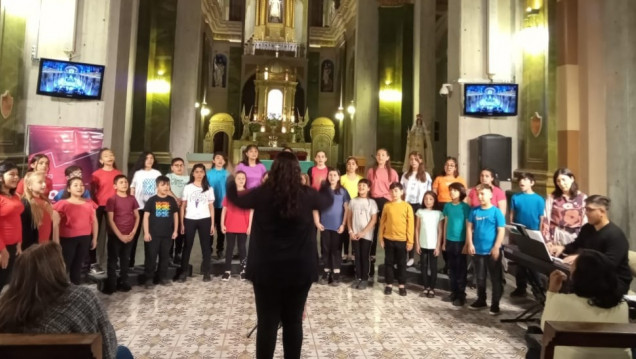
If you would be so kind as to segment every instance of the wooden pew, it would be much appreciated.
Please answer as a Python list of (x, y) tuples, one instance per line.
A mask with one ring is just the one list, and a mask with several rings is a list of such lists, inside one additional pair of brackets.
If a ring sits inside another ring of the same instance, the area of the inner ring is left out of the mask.
[(542, 359), (553, 359), (555, 347), (560, 346), (597, 347), (620, 348), (631, 348), (636, 346), (636, 324), (593, 323), (585, 322), (574, 322), (546, 321), (544, 326), (543, 335)]
[(102, 341), (101, 334), (95, 333), (93, 334), (0, 334), (0, 358), (5, 359), (60, 359), (65, 358), (90, 359), (102, 359)]

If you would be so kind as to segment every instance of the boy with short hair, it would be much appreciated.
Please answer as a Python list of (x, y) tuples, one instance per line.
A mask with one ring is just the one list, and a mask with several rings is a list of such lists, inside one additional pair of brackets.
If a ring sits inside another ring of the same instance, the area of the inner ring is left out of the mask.
[(493, 194), (491, 185), (481, 184), (476, 187), (481, 207), (474, 208), (469, 216), (466, 233), (466, 245), (468, 254), (472, 255), (477, 283), (477, 291), (478, 297), (476, 301), (470, 305), (470, 309), (482, 309), (486, 307), (486, 275), (489, 271), (493, 290), (490, 311), (491, 316), (500, 314), (499, 302), (503, 292), (501, 246), (505, 232), (505, 219), (501, 211), (490, 203)]
[(158, 255), (159, 259), (159, 268), (158, 272), (159, 282), (162, 285), (172, 285), (167, 276), (170, 246), (177, 235), (179, 217), (178, 214), (179, 208), (175, 199), (170, 196), (170, 179), (165, 176), (160, 176), (156, 178), (157, 194), (151, 197), (145, 204), (144, 211), (143, 223), (145, 247), (145, 289), (153, 288), (153, 281)]
[[(170, 179), (170, 195), (176, 200), (178, 205), (181, 206), (181, 199), (185, 185), (189, 182), (189, 176), (185, 172), (185, 163), (183, 159), (178, 157), (172, 159), (171, 164), (171, 172), (165, 176)], [(181, 255), (184, 245), (185, 235), (180, 233), (178, 229), (178, 236), (171, 246), (169, 256), (174, 259), (174, 263), (180, 266), (181, 260)]]
[(328, 167), (326, 166), (327, 158), (326, 153), (321, 150), (317, 151), (314, 159), (315, 161), (315, 165), (308, 169), (307, 173), (310, 179), (310, 186), (317, 190), (320, 190), (321, 183), (327, 180), (328, 174)]
[(348, 233), (352, 241), (353, 251), (355, 259), (355, 267), (356, 281), (355, 279), (351, 287), (362, 290), (366, 289), (368, 285), (370, 265), (370, 254), (373, 237), (373, 232), (377, 219), (378, 207), (374, 200), (369, 198), (370, 181), (366, 179), (360, 179), (357, 186), (358, 197), (351, 199), (349, 205), (350, 210), (347, 221)]
[[(107, 200), (105, 209), (107, 213), (108, 222), (107, 269), (107, 282), (103, 289), (103, 293), (107, 294), (111, 294), (116, 290), (127, 292), (131, 289), (128, 279), (129, 261), (132, 242), (140, 221), (138, 210), (138, 204), (134, 196), (129, 195), (129, 186), (128, 181), (125, 175), (119, 174), (114, 178), (113, 185), (116, 191), (115, 195)], [(116, 274), (117, 261), (119, 260), (119, 281)]]
[[(206, 171), (206, 176), (209, 184), (213, 189), (215, 201), (214, 202), (214, 218), (220, 219), (223, 208), (222, 204), (226, 193), (226, 184), (229, 173), (227, 169), (227, 156), (221, 152), (215, 152), (213, 158), (212, 168)], [(215, 221), (215, 233), (217, 238), (216, 247), (216, 255), (218, 259), (222, 259), (225, 245), (225, 235), (221, 229), (221, 221)], [(210, 239), (211, 253), (214, 252), (214, 235), (210, 235)]]
[[(535, 183), (534, 177), (531, 173), (523, 172), (518, 175), (518, 180), (519, 186), (522, 192), (514, 194), (511, 199), (510, 212), (510, 216), (511, 222), (521, 224), (532, 230), (540, 230), (541, 217), (543, 217), (545, 206), (545, 200), (533, 191), (533, 187)], [(538, 273), (518, 264), (515, 276), (517, 288), (511, 293), (511, 297), (525, 297), (527, 294), (527, 285), (528, 275), (538, 279)]]

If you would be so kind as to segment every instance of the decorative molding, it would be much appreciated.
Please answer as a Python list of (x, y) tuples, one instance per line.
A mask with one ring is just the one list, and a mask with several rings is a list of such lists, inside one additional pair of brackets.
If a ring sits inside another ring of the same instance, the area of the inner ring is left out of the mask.
[(213, 35), (213, 39), (220, 41), (242, 42), (242, 22), (236, 21), (229, 21), (224, 19), (223, 10), (217, 0), (202, 0), (201, 3), (204, 20), (210, 29)]
[(342, 0), (331, 23), (328, 27), (310, 27), (309, 34), (309, 41), (310, 47), (338, 47), (344, 40), (346, 31), (353, 28), (355, 25), (355, 18), (357, 10), (358, 1), (354, 0)]

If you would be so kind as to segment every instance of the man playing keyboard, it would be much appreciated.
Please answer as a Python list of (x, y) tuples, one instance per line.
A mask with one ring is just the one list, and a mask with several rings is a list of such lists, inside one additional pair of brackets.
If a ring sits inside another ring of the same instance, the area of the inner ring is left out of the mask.
[(575, 241), (564, 246), (548, 244), (550, 250), (555, 257), (566, 254), (563, 262), (571, 265), (577, 257), (577, 253), (582, 249), (594, 249), (604, 254), (609, 258), (613, 265), (619, 278), (619, 286), (624, 294), (628, 292), (632, 277), (628, 264), (628, 256), (629, 244), (623, 231), (617, 226), (609, 220), (608, 213), (610, 206), (610, 198), (600, 195), (591, 195), (585, 201), (586, 205), (585, 209), (588, 221), (581, 229), (580, 233)]

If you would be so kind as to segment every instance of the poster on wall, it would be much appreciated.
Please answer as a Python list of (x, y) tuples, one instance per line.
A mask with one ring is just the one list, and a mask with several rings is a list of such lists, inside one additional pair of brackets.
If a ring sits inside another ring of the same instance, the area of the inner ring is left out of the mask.
[(70, 166), (75, 165), (82, 168), (82, 176), (87, 190), (91, 179), (91, 175), (98, 167), (98, 153), (103, 145), (103, 129), (92, 128), (51, 126), (29, 125), (28, 130), (28, 147), (29, 159), (35, 154), (44, 154), (48, 156), (50, 163), (48, 177), (52, 179), (53, 185), (49, 198), (53, 199), (57, 192), (66, 187), (65, 169)]

